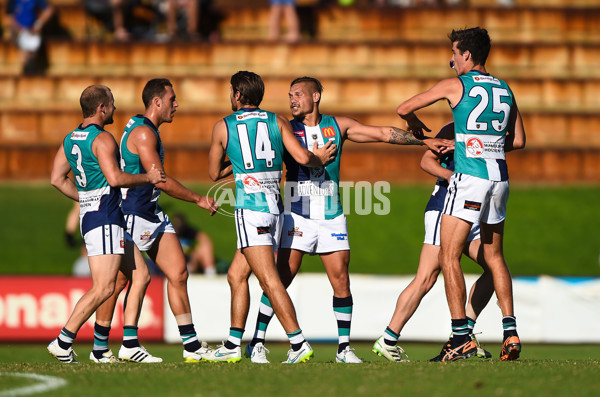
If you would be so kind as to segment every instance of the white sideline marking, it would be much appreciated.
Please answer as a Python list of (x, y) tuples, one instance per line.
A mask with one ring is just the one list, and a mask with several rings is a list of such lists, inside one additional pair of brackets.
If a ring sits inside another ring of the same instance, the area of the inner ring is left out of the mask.
[(8, 376), (28, 378), (40, 381), (40, 383), (29, 386), (21, 387), (10, 390), (0, 391), (0, 397), (19, 396), (45, 392), (54, 389), (64, 386), (68, 383), (64, 379), (51, 376), (28, 373), (10, 373), (0, 372), (0, 376)]

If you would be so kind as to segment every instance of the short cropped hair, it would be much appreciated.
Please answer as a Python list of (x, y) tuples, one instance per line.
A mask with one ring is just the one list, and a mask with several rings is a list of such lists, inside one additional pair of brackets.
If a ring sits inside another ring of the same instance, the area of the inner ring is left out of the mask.
[(261, 77), (253, 72), (245, 71), (239, 71), (231, 77), (230, 81), (234, 94), (239, 91), (240, 95), (240, 102), (242, 105), (259, 106), (263, 98), (265, 89), (263, 81)]
[(448, 36), (452, 43), (458, 42), (457, 47), (462, 53), (467, 50), (471, 53), (472, 59), (474, 64), (484, 66), (491, 48), (491, 40), (487, 31), (488, 30), (478, 27), (470, 28), (459, 30), (453, 30)]
[(86, 118), (94, 116), (99, 105), (101, 104), (108, 105), (111, 98), (110, 93), (111, 93), (110, 89), (106, 86), (102, 85), (93, 85), (87, 87), (82, 93), (80, 97), (80, 104), (82, 111), (83, 117)]
[[(313, 90), (318, 93), (322, 95), (323, 87), (321, 83), (318, 79), (311, 77), (305, 76), (294, 79), (291, 83), (290, 88), (296, 84), (305, 82), (309, 83), (313, 86)], [(320, 98), (318, 102), (319, 103), (320, 102)]]
[(152, 102), (153, 98), (158, 97), (162, 97), (166, 91), (166, 87), (173, 87), (172, 83), (166, 78), (156, 78), (148, 81), (145, 86), (142, 93), (142, 98), (145, 108), (148, 109)]

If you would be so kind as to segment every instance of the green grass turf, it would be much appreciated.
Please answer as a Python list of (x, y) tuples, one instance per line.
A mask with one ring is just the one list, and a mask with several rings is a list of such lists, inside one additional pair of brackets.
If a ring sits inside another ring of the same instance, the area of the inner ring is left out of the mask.
[(520, 396), (552, 395), (557, 396), (597, 396), (600, 392), (600, 384), (596, 378), (600, 365), (600, 345), (525, 345), (521, 360), (513, 362), (501, 362), (496, 359), (500, 346), (495, 344), (485, 345), (495, 356), (491, 360), (473, 359), (451, 363), (430, 363), (426, 361), (439, 352), (442, 344), (402, 344), (412, 360), (408, 363), (390, 363), (370, 351), (371, 343), (355, 343), (356, 353), (366, 361), (360, 365), (333, 364), (335, 345), (314, 344), (315, 358), (308, 363), (286, 366), (277, 363), (284, 359), (289, 345), (281, 343), (269, 344), (271, 365), (252, 365), (247, 358), (236, 364), (216, 364), (208, 363), (186, 364), (181, 362), (181, 345), (147, 345), (149, 351), (164, 358), (165, 364), (125, 364), (101, 365), (88, 363), (87, 358), (91, 344), (76, 344), (75, 348), (82, 363), (76, 366), (60, 364), (47, 354), (43, 344), (4, 344), (0, 346), (0, 380), (0, 396), (15, 388), (30, 385), (35, 381), (5, 375), (8, 373), (33, 373), (58, 377), (67, 380), (67, 386), (40, 394), (46, 396), (219, 396), (393, 396), (403, 395), (434, 396), (465, 395)]
[[(600, 216), (598, 209), (599, 185), (574, 186), (526, 186), (512, 185), (506, 225), (505, 246), (506, 258), (513, 275), (599, 276), (600, 233), (597, 233)], [(73, 261), (78, 257), (78, 250), (66, 247), (63, 234), (66, 214), (72, 202), (47, 184), (4, 184), (0, 187), (0, 208), (3, 208), (4, 227), (0, 229), (0, 240), (2, 244), (0, 274), (69, 274)], [(430, 185), (394, 186), (388, 195), (391, 205), (389, 215), (358, 215), (352, 211), (348, 216), (350, 241), (352, 249), (351, 273), (415, 274), (423, 238), (423, 211), (432, 189)], [(168, 214), (182, 212), (188, 216), (191, 222), (207, 231), (213, 238), (216, 256), (228, 260), (232, 258), (236, 241), (233, 219), (222, 215), (211, 217), (193, 205), (163, 195), (159, 202)], [(321, 272), (322, 267), (318, 258), (306, 256), (301, 272)], [(478, 272), (478, 266), (464, 259), (465, 272)], [(206, 192), (210, 186), (190, 185), (201, 192)], [(352, 197), (350, 208), (355, 208)]]

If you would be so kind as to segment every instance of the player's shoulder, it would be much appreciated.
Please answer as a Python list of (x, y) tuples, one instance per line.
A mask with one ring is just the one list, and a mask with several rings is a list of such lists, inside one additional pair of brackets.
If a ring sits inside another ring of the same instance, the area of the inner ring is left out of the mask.
[(454, 121), (449, 121), (451, 122), (446, 123), (440, 130), (436, 136), (436, 138), (445, 139), (454, 139)]

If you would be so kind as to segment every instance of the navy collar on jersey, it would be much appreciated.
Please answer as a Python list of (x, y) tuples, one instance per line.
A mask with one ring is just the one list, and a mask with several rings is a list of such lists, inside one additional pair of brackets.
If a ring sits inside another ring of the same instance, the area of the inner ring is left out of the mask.
[[(323, 115), (319, 113), (318, 120), (318, 121), (315, 126), (319, 126), (322, 121), (323, 117)], [(306, 126), (301, 120), (297, 118), (293, 118), (293, 119), (289, 121), (294, 121), (305, 126)]]
[(481, 75), (489, 76), (491, 74), (487, 73), (486, 73), (473, 69), (469, 71), (471, 72), (475, 72)]
[(79, 125), (78, 129), (80, 130), (84, 130), (90, 127), (91, 126), (95, 126), (98, 130), (103, 131), (105, 130), (99, 125), (95, 123), (91, 123), (83, 127), (83, 123)]
[(251, 112), (260, 110), (258, 106), (256, 107), (243, 107), (238, 110), (240, 111), (247, 112)]
[(158, 129), (150, 119), (141, 114), (139, 114), (135, 116), (143, 119), (143, 123), (151, 127), (154, 131), (158, 131)]

